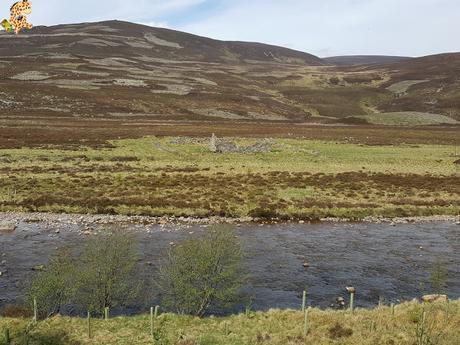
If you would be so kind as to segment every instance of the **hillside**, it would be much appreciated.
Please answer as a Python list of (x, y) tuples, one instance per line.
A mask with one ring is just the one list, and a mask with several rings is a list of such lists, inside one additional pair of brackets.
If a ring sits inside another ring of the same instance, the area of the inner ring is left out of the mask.
[(230, 62), (234, 63), (251, 62), (268, 62), (291, 63), (310, 65), (323, 65), (324, 61), (317, 57), (306, 53), (280, 47), (258, 43), (242, 42), (224, 42), (164, 28), (157, 28), (121, 21), (114, 20), (96, 23), (67, 24), (49, 27), (41, 26), (36, 27), (17, 36), (8, 35), (4, 33), (0, 36), (3, 40), (0, 49), (1, 56), (38, 54), (48, 56), (53, 56), (57, 59), (69, 57), (55, 54), (74, 54), (84, 58), (91, 58), (112, 56), (125, 57), (134, 57), (145, 62), (158, 62), (145, 58), (170, 59), (175, 61), (192, 62)]
[(424, 57), (382, 66), (391, 76), (391, 80), (382, 85), (395, 93), (396, 97), (390, 102), (383, 103), (380, 107), (382, 111), (396, 112), (403, 111), (417, 111), (427, 113), (434, 113), (446, 115), (460, 121), (460, 53), (450, 53)]
[[(219, 121), (230, 124), (245, 122), (308, 123), (331, 124), (339, 122), (354, 123), (347, 118), (361, 117), (359, 124), (370, 115), (385, 112), (418, 112), (435, 115), (435, 120), (415, 124), (436, 124), (446, 116), (458, 120), (460, 115), (457, 77), (452, 71), (458, 72), (458, 61), (456, 55), (407, 60), (395, 63), (366, 66), (332, 66), (330, 62), (306, 53), (259, 43), (218, 41), (177, 31), (117, 21), (62, 25), (50, 27), (37, 27), (18, 36), (0, 33), (0, 130), (15, 128), (25, 129), (70, 128), (74, 131), (81, 131), (81, 121), (105, 119), (104, 127), (131, 128), (142, 128), (153, 123), (174, 121), (215, 123)], [(49, 135), (42, 132), (34, 135)]]
[(323, 60), (333, 65), (340, 66), (366, 65), (394, 63), (413, 59), (409, 57), (396, 56), (366, 55), (352, 55), (350, 56), (338, 56), (323, 58)]
[(266, 87), (284, 79), (301, 66), (324, 65), (322, 60), (309, 54), (258, 43), (222, 42), (175, 31), (116, 21), (107, 22), (38, 27), (17, 36), (1, 33), (0, 38), (0, 68), (1, 74), (0, 87), (9, 91), (2, 93), (1, 109), (9, 115), (67, 117), (94, 117), (147, 116), (151, 119), (170, 120), (173, 114), (175, 120), (255, 119), (268, 120), (305, 120), (309, 113), (273, 90)]

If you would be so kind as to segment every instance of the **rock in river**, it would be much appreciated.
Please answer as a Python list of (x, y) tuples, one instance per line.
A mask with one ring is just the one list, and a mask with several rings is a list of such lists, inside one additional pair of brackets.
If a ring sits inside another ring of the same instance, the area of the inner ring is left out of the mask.
[(45, 266), (43, 265), (37, 265), (31, 268), (33, 269), (31, 270), (36, 271), (45, 271)]
[(448, 299), (447, 295), (439, 294), (432, 294), (430, 295), (425, 295), (422, 297), (422, 301), (427, 303), (438, 302), (447, 302), (448, 300)]
[(17, 226), (16, 224), (12, 223), (0, 223), (0, 234), (3, 233), (11, 233), (15, 231)]

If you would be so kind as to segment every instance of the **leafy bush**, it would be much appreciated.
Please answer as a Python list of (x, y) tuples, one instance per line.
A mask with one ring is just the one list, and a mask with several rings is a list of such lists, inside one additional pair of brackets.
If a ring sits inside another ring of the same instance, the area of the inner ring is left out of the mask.
[(61, 248), (51, 260), (46, 270), (42, 272), (33, 280), (28, 293), (29, 305), (32, 306), (33, 298), (36, 298), (40, 317), (48, 317), (59, 313), (64, 305), (68, 304), (75, 293), (76, 284), (76, 270), (75, 261), (69, 248)]
[(87, 243), (78, 261), (79, 267), (78, 279), (77, 300), (78, 304), (90, 312), (102, 313), (105, 307), (112, 308), (126, 303), (135, 297), (138, 291), (136, 285), (135, 270), (138, 259), (136, 248), (136, 242), (133, 236), (129, 234), (118, 231), (116, 232), (108, 232), (100, 234), (90, 239)]
[(138, 290), (135, 285), (136, 280), (134, 277), (137, 260), (136, 241), (130, 234), (109, 231), (90, 237), (87, 241), (82, 252), (77, 254), (68, 248), (60, 250), (51, 260), (45, 271), (39, 273), (32, 282), (28, 293), (30, 302), (36, 297), (40, 317), (48, 317), (59, 313), (65, 304), (71, 304), (80, 309), (102, 314), (105, 307), (112, 308), (130, 301), (130, 299), (135, 297)]
[(223, 308), (232, 306), (238, 301), (239, 291), (244, 281), (241, 263), (243, 255), (240, 243), (236, 237), (233, 228), (225, 226), (211, 228), (202, 238), (187, 240), (178, 245), (171, 248), (160, 267), (160, 279), (159, 284), (164, 306), (182, 314), (188, 314), (202, 316), (212, 308)]

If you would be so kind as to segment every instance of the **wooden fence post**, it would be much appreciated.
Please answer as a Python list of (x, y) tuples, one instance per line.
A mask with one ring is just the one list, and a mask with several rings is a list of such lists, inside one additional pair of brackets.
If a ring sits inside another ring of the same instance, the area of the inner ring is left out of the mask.
[(4, 332), (5, 343), (6, 345), (10, 345), (11, 341), (9, 329), (7, 327)]
[(391, 313), (393, 317), (395, 314), (395, 304), (393, 303), (391, 303)]
[(306, 308), (304, 311), (304, 325), (303, 330), (304, 336), (306, 336), (308, 332), (308, 320), (309, 308)]
[(89, 311), (88, 310), (87, 317), (87, 326), (88, 338), (90, 338), (91, 340), (92, 336), (91, 321), (91, 315)]
[(351, 293), (350, 294), (350, 310), (353, 314), (354, 312), (354, 301), (355, 293), (353, 292)]
[(33, 303), (33, 322), (36, 323), (38, 319), (38, 314), (37, 301), (35, 297), (34, 296)]
[(347, 292), (350, 294), (350, 304), (349, 306), (351, 313), (354, 313), (354, 305), (356, 289), (353, 287), (346, 287)]
[(154, 336), (154, 332), (155, 320), (158, 316), (159, 311), (159, 307), (158, 305), (154, 307), (156, 308), (151, 307), (150, 310), (150, 332), (153, 339)]
[(152, 339), (154, 336), (154, 309), (152, 306), (150, 309), (150, 332)]
[(307, 293), (304, 289), (303, 293), (302, 302), (302, 312), (305, 312), (307, 299)]
[(104, 312), (104, 319), (107, 321), (109, 318), (109, 307), (105, 307)]

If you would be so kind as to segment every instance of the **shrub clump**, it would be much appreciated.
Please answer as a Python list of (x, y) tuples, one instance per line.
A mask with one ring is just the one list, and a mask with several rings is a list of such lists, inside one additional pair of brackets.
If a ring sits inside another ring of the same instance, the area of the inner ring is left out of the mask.
[(82, 251), (78, 253), (69, 248), (60, 249), (52, 259), (44, 271), (40, 272), (31, 283), (28, 293), (30, 306), (35, 297), (37, 303), (40, 318), (45, 318), (58, 314), (66, 305), (72, 305), (79, 309), (101, 315), (106, 307), (111, 308), (127, 303), (137, 295), (138, 289), (134, 286), (137, 260), (136, 241), (130, 234), (119, 232), (108, 232), (95, 235), (87, 240)]
[(171, 248), (160, 266), (159, 286), (162, 296), (162, 301), (164, 306), (178, 313), (199, 316), (204, 316), (210, 309), (226, 308), (236, 304), (239, 298), (239, 291), (244, 281), (244, 277), (241, 264), (243, 255), (240, 243), (236, 237), (233, 228), (225, 226), (211, 228), (202, 238), (187, 240)]

